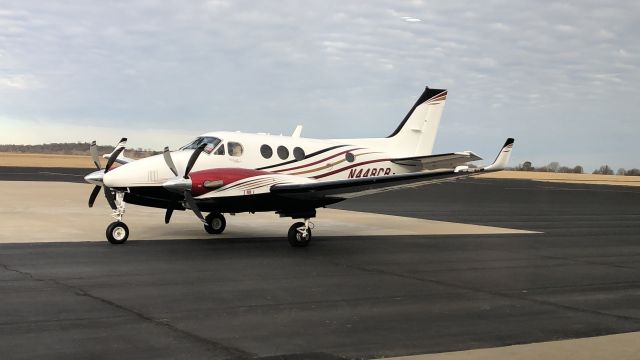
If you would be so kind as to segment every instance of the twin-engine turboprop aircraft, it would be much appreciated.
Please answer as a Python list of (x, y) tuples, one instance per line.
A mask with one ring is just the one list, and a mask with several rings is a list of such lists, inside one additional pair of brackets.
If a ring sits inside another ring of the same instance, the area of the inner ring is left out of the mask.
[[(448, 91), (427, 88), (393, 133), (385, 138), (317, 140), (300, 137), (301, 127), (296, 128), (292, 136), (277, 136), (265, 134), (247, 134), (236, 132), (214, 132), (203, 134), (178, 150), (172, 151), (165, 147), (163, 154), (134, 161), (121, 156), (127, 139), (122, 139), (111, 154), (103, 155), (109, 160), (102, 170), (95, 141), (91, 145), (91, 155), (98, 170), (86, 176), (85, 181), (96, 185), (89, 199), (90, 208), (102, 189), (117, 221), (110, 224), (106, 232), (107, 239), (114, 244), (124, 243), (129, 235), (129, 229), (122, 221), (126, 203), (166, 209), (165, 223), (169, 223), (173, 211), (190, 209), (204, 224), (204, 229), (213, 235), (224, 232), (226, 222), (223, 213), (260, 212), (272, 211), (282, 216), (305, 221), (293, 223), (288, 232), (289, 243), (295, 247), (307, 246), (311, 239), (310, 219), (316, 216), (316, 209), (353, 197), (402, 188), (437, 183), (504, 169), (508, 161), (514, 140), (508, 138), (492, 165), (471, 169), (466, 163), (482, 159), (470, 151), (432, 155), (432, 150)], [(124, 164), (116, 168), (111, 168), (115, 162)]]

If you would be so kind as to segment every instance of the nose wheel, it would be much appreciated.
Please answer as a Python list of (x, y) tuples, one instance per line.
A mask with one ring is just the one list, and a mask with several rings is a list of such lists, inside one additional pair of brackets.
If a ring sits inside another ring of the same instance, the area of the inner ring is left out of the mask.
[(129, 230), (126, 224), (120, 221), (117, 221), (112, 223), (107, 227), (106, 232), (106, 236), (108, 241), (112, 244), (122, 244), (126, 242), (129, 236)]
[(293, 224), (290, 228), (288, 232), (288, 241), (292, 247), (304, 247), (308, 246), (311, 240), (312, 235), (309, 219), (305, 219), (305, 222), (298, 222)]

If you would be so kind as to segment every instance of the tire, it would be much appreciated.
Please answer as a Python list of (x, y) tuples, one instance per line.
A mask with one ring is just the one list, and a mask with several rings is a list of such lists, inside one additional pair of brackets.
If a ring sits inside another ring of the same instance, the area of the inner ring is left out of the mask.
[(308, 246), (311, 240), (312, 236), (311, 229), (307, 229), (307, 236), (303, 237), (301, 233), (297, 230), (300, 228), (305, 226), (305, 223), (301, 222), (298, 222), (293, 224), (290, 228), (288, 232), (288, 241), (292, 247), (304, 247)]
[(112, 223), (107, 227), (106, 232), (106, 236), (108, 241), (112, 244), (122, 244), (126, 242), (128, 238), (129, 234), (129, 230), (126, 224), (122, 222), (118, 221)]
[(226, 227), (226, 222), (225, 218), (222, 214), (218, 213), (209, 213), (205, 219), (207, 223), (204, 227), (205, 231), (210, 234), (222, 234)]

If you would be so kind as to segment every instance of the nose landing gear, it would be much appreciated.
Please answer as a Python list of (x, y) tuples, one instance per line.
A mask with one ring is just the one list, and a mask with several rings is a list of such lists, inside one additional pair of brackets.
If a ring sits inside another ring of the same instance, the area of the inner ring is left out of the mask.
[(115, 201), (116, 208), (113, 210), (112, 215), (116, 220), (116, 221), (109, 224), (106, 230), (106, 236), (109, 243), (118, 245), (126, 242), (129, 236), (129, 230), (126, 224), (122, 221), (125, 211), (124, 193), (121, 191), (115, 191)]

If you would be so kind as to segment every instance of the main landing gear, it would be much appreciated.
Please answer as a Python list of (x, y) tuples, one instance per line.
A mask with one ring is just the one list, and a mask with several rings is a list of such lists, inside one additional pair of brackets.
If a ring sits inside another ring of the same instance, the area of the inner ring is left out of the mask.
[(210, 213), (205, 217), (206, 223), (204, 226), (205, 231), (210, 234), (221, 234), (225, 230), (226, 226), (226, 221), (224, 216), (220, 213)]
[[(312, 224), (307, 217), (303, 222), (297, 222), (290, 227), (288, 233), (288, 241), (292, 247), (307, 247), (311, 241), (313, 224)], [(226, 227), (226, 221), (224, 216), (220, 213), (209, 213), (205, 218), (206, 223), (204, 226), (205, 231), (210, 234), (222, 234)]]
[(290, 228), (288, 232), (288, 241), (292, 247), (304, 247), (308, 246), (311, 240), (312, 236), (311, 228), (313, 224), (311, 224), (308, 218), (303, 222), (297, 222), (293, 224)]

